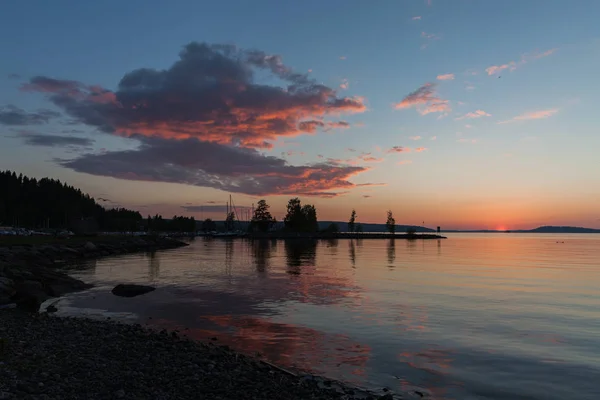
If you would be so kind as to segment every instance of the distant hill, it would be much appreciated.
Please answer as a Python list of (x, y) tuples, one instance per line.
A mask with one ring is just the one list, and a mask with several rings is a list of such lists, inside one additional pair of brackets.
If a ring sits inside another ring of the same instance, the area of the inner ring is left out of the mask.
[(528, 230), (512, 230), (508, 231), (488, 230), (442, 230), (443, 232), (450, 233), (517, 233), (600, 233), (600, 229), (586, 228), (581, 227), (561, 226), (543, 226)]
[(561, 226), (543, 226), (530, 230), (519, 230), (513, 232), (524, 233), (600, 233), (600, 229), (586, 228), (581, 227)]

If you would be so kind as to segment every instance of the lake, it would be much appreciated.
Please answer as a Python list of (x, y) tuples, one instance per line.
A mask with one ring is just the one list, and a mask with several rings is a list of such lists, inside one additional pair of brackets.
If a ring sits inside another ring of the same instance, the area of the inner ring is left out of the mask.
[[(388, 387), (395, 391), (421, 391), (432, 399), (600, 399), (600, 235), (572, 234), (448, 234), (448, 239), (418, 241), (396, 240), (268, 241), (197, 239), (188, 247), (156, 253), (127, 255), (85, 262), (69, 273), (96, 286), (93, 290), (69, 295), (58, 303), (61, 315), (109, 316), (164, 328), (178, 328), (189, 336), (200, 339), (218, 338), (217, 343), (226, 344), (246, 353), (258, 354), (276, 364), (304, 370), (372, 388)], [(157, 291), (128, 300), (111, 295), (110, 288), (123, 281), (156, 285)]]

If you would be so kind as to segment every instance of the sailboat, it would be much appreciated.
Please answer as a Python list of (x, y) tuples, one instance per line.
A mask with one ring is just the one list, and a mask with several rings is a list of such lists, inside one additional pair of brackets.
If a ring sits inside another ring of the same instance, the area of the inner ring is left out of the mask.
[[(223, 232), (218, 232), (211, 235), (214, 237), (241, 237), (247, 235), (239, 229), (237, 230), (230, 230)], [(237, 212), (233, 203), (231, 194), (227, 203), (226, 214), (226, 220), (230, 213), (233, 212), (235, 216), (235, 221), (239, 221), (238, 217)]]

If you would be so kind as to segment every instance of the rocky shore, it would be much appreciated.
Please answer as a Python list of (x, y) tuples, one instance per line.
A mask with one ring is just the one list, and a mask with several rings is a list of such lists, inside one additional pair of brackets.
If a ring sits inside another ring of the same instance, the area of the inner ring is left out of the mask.
[(81, 259), (101, 257), (135, 252), (160, 250), (185, 246), (184, 242), (168, 238), (145, 236), (147, 237), (89, 238), (78, 238), (58, 240), (49, 239), (40, 243), (24, 243), (4, 245), (0, 241), (0, 307), (13, 303), (22, 308), (32, 311), (37, 311), (41, 303), (49, 298), (61, 296), (67, 293), (90, 288), (87, 284), (55, 270), (55, 267), (75, 262)]
[(74, 318), (56, 318), (45, 313), (32, 314), (14, 310), (0, 310), (0, 399), (37, 399), (41, 400), (64, 399), (250, 399), (288, 400), (299, 399), (373, 399), (390, 400), (404, 398), (384, 390), (376, 395), (307, 375), (297, 375), (254, 358), (236, 353), (226, 347), (187, 340), (176, 333), (156, 332), (134, 325)]

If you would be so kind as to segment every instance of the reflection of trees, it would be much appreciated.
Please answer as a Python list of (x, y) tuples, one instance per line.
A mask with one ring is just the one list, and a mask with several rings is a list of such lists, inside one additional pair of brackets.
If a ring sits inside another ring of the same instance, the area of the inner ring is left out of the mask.
[(406, 240), (407, 244), (407, 249), (409, 253), (414, 253), (416, 249), (417, 244), (417, 240), (415, 239), (408, 239)]
[(339, 240), (335, 238), (329, 238), (327, 239), (322, 239), (319, 244), (320, 247), (324, 246), (327, 250), (329, 256), (336, 256), (338, 252)]
[(437, 254), (438, 256), (441, 255), (441, 241), (439, 238), (437, 241)]
[(388, 264), (390, 264), (390, 266), (393, 266), (395, 259), (396, 256), (395, 251), (395, 240), (396, 239), (392, 238), (388, 240), (387, 251), (387, 256)]
[(232, 264), (234, 251), (234, 241), (231, 239), (227, 239), (225, 242), (225, 261), (226, 273), (227, 275), (231, 275)]
[(349, 241), (349, 256), (353, 267), (357, 266), (356, 265), (356, 251), (354, 241), (355, 240), (351, 239)]
[(256, 271), (260, 273), (264, 273), (268, 269), (271, 256), (271, 249), (274, 241), (276, 247), (276, 241), (263, 240), (259, 239), (257, 240), (252, 240), (251, 243), (252, 252), (255, 263)]
[(152, 251), (147, 253), (148, 261), (148, 277), (150, 281), (153, 281), (159, 277), (160, 271), (160, 260), (158, 256), (157, 255), (156, 251)]
[(317, 240), (287, 240), (284, 242), (286, 257), (286, 261), (288, 268), (288, 273), (297, 275), (301, 273), (301, 267), (308, 265), (315, 265), (316, 259)]

